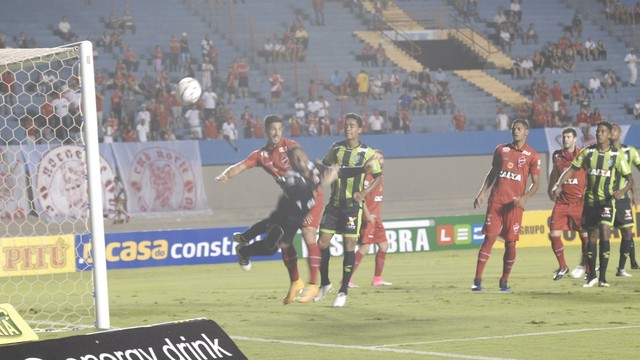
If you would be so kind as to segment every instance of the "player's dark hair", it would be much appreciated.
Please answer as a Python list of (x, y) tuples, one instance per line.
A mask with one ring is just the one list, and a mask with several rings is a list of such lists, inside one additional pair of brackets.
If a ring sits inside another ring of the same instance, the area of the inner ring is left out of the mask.
[(607, 128), (610, 132), (612, 131), (613, 127), (611, 123), (607, 121), (601, 121), (596, 124), (596, 128), (603, 126)]
[(271, 124), (279, 122), (279, 123), (283, 123), (283, 119), (276, 115), (266, 115), (264, 119), (264, 125), (265, 129), (268, 129), (269, 128)]
[(512, 127), (516, 125), (516, 124), (520, 124), (524, 126), (527, 129), (529, 129), (529, 122), (527, 120), (523, 119), (517, 119), (513, 120), (511, 127), (512, 125)]
[(349, 119), (353, 119), (357, 121), (358, 125), (360, 128), (363, 126), (362, 118), (358, 115), (354, 113), (349, 113), (345, 115), (345, 121)]
[(573, 134), (574, 137), (577, 137), (577, 133), (575, 129), (572, 127), (567, 127), (562, 130), (562, 135), (569, 133)]

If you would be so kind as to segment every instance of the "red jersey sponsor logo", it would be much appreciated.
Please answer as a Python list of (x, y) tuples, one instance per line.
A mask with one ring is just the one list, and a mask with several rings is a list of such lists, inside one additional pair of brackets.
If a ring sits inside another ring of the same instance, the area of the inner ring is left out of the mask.
[(503, 204), (511, 202), (524, 194), (529, 176), (540, 174), (540, 161), (538, 153), (525, 144), (522, 149), (517, 149), (511, 144), (505, 144), (497, 147), (494, 153), (492, 167), (497, 170), (497, 177), (492, 189), (489, 201)]
[[(556, 200), (556, 202), (565, 203), (571, 203), (579, 201), (582, 201), (584, 190), (586, 183), (585, 171), (582, 169), (577, 169), (572, 177), (566, 180), (562, 189), (562, 194)], [(566, 152), (561, 149), (555, 151), (552, 157), (553, 166), (559, 177), (565, 170), (571, 167), (572, 162), (580, 151), (580, 149), (576, 147), (573, 152)]]

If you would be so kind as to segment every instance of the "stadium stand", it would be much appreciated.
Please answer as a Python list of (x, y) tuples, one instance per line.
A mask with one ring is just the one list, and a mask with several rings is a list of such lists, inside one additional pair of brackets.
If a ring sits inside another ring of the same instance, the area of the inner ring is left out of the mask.
[[(207, 35), (218, 50), (218, 75), (214, 80), (214, 90), (225, 100), (226, 69), (240, 58), (246, 58), (250, 66), (250, 92), (247, 98), (240, 97), (226, 107), (238, 118), (247, 105), (258, 118), (273, 111), (290, 118), (296, 98), (308, 100), (309, 86), (313, 81), (316, 96), (323, 95), (330, 101), (335, 134), (338, 115), (353, 111), (371, 114), (375, 108), (389, 115), (395, 114), (399, 93), (385, 93), (383, 97), (369, 98), (366, 107), (359, 106), (351, 97), (329, 93), (328, 88), (330, 76), (337, 70), (344, 75), (350, 72), (355, 75), (364, 69), (373, 76), (382, 71), (388, 75), (396, 69), (405, 80), (411, 71), (426, 69), (425, 61), (431, 54), (422, 54), (405, 62), (407, 55), (397, 56), (396, 46), (389, 40), (389, 34), (407, 29), (414, 31), (441, 29), (444, 39), (457, 38), (453, 45), (469, 49), (469, 56), (478, 57), (486, 65), (471, 72), (444, 68), (456, 107), (463, 110), (468, 116), (467, 130), (493, 129), (497, 106), (506, 106), (512, 118), (518, 115), (517, 106), (532, 97), (530, 90), (532, 79), (512, 78), (509, 66), (517, 57), (530, 57), (558, 40), (569, 27), (576, 13), (582, 20), (582, 43), (589, 37), (605, 42), (608, 55), (607, 61), (577, 61), (574, 72), (534, 74), (550, 83), (557, 80), (567, 96), (570, 85), (576, 80), (586, 85), (593, 72), (602, 76), (609, 67), (617, 75), (622, 85), (618, 94), (592, 100), (592, 107), (598, 106), (605, 118), (625, 124), (634, 122), (631, 110), (637, 96), (633, 89), (624, 86), (628, 73), (623, 59), (629, 47), (636, 46), (631, 25), (619, 23), (608, 17), (602, 2), (595, 0), (542, 0), (522, 5), (521, 27), (534, 23), (539, 39), (526, 43), (517, 38), (508, 52), (501, 51), (492, 21), (499, 7), (508, 9), (509, 1), (478, 1), (479, 22), (463, 22), (459, 0), (387, 1), (387, 8), (376, 14), (375, 2), (363, 1), (363, 9), (351, 8), (349, 1), (325, 1), (326, 26), (316, 26), (310, 2), (282, 0), (275, 7), (269, 2), (253, 0), (240, 1), (168, 0), (121, 2), (97, 1), (71, 7), (63, 0), (40, 1), (25, 0), (0, 13), (0, 29), (8, 46), (17, 46), (19, 33), (24, 30), (29, 44), (41, 47), (61, 46), (61, 40), (53, 31), (62, 17), (67, 16), (77, 40), (91, 38), (96, 45), (106, 29), (104, 24), (112, 12), (120, 17), (128, 10), (136, 26), (136, 31), (125, 31), (121, 34), (123, 47), (132, 46), (141, 64), (134, 76), (141, 82), (146, 72), (153, 74), (153, 52), (158, 45), (164, 50), (165, 62), (169, 54), (169, 37), (188, 34), (196, 78), (200, 79), (201, 40)], [(282, 37), (296, 22), (301, 22), (308, 34), (308, 47), (299, 61), (266, 62), (263, 46), (269, 38)], [(436, 114), (415, 112), (412, 116), (412, 132), (454, 131), (451, 114), (440, 111)], [(111, 53), (100, 46), (96, 46), (96, 68), (110, 78), (124, 55), (117, 46)], [(366, 44), (374, 46), (383, 42), (389, 60), (385, 66), (363, 68), (359, 55)], [(269, 108), (269, 76), (276, 69), (284, 79), (282, 100), (278, 109)], [(472, 45), (462, 39), (492, 42), (484, 52), (489, 58), (473, 54)], [(185, 69), (168, 71), (170, 85), (187, 75)], [(6, 117), (3, 131), (20, 131), (15, 117)], [(110, 88), (105, 93), (105, 114), (109, 114)], [(148, 101), (141, 93), (135, 96), (139, 104)], [(179, 139), (188, 136), (178, 127), (176, 133)], [(577, 108), (571, 104), (568, 115), (575, 115)], [(622, 1), (632, 7), (634, 3)], [(478, 78), (488, 79), (481, 83)]]

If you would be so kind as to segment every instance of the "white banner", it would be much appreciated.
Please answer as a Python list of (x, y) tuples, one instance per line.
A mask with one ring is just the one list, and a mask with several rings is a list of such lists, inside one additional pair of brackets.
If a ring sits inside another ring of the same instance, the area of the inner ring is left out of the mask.
[(100, 166), (102, 189), (102, 193), (103, 215), (110, 219), (116, 218), (118, 196), (117, 191), (118, 187), (116, 183), (117, 168), (113, 154), (111, 144), (100, 143), (99, 145), (100, 161)]
[(88, 217), (88, 200), (85, 157), (85, 152), (83, 147), (72, 145), (61, 145), (53, 148), (48, 145), (23, 145), (24, 155), (27, 161), (33, 194), (35, 212), (46, 219), (54, 221), (71, 220)]
[(112, 143), (113, 152), (127, 196), (127, 209), (130, 215), (138, 217), (165, 216), (175, 216), (201, 213), (205, 214), (211, 212), (207, 205), (206, 195), (203, 182), (200, 153), (197, 141), (174, 141), (170, 142), (124, 143)]
[[(551, 156), (555, 150), (562, 149), (562, 131), (564, 128), (557, 127), (559, 128), (545, 128), (545, 132), (548, 148), (550, 161), (548, 161), (548, 174), (550, 174), (553, 168), (553, 163), (551, 160)], [(576, 144), (580, 149), (596, 143), (595, 132), (596, 134), (596, 126), (590, 126), (588, 134), (584, 134), (580, 128), (574, 127), (578, 135), (578, 139)], [(620, 125), (621, 131), (621, 142), (623, 144), (630, 127), (629, 125)]]
[(0, 218), (4, 220), (19, 219), (24, 219), (29, 212), (30, 207), (27, 195), (27, 183), (25, 175), (25, 161), (22, 155), (20, 146), (6, 146), (0, 149), (0, 175), (2, 179), (0, 183)]

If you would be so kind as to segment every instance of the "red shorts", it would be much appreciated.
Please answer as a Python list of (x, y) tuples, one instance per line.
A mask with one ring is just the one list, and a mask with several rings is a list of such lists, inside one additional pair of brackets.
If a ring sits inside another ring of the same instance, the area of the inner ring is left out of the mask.
[(375, 223), (371, 223), (364, 221), (363, 226), (361, 230), (361, 234), (360, 239), (361, 244), (377, 244), (382, 243), (387, 241), (385, 228), (382, 222), (378, 217), (374, 222)]
[(581, 221), (583, 210), (583, 206), (581, 202), (567, 204), (565, 203), (556, 203), (553, 209), (550, 222), (550, 231), (563, 230), (573, 230), (577, 231), (581, 230)]
[[(302, 223), (302, 227), (312, 227), (318, 229), (319, 227), (322, 216), (324, 206), (323, 195), (322, 189), (318, 188), (315, 192), (316, 200), (315, 204), (310, 210), (307, 216), (303, 219)], [(310, 217), (310, 221), (306, 221), (309, 219)]]
[(522, 220), (524, 209), (517, 207), (512, 203), (503, 204), (499, 203), (488, 203), (485, 222), (483, 228), (483, 233), (487, 236), (501, 237), (506, 241), (518, 241), (520, 233)]

